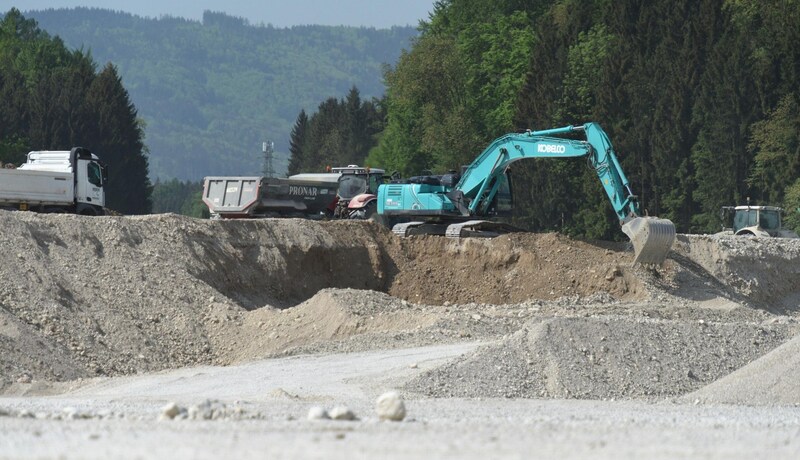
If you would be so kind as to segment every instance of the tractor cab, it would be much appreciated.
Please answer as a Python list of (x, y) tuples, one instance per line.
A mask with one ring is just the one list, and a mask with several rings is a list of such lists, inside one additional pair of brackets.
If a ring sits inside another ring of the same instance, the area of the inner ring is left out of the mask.
[(732, 226), (732, 230), (735, 235), (773, 237), (794, 237), (794, 233), (782, 227), (781, 216), (782, 212), (782, 208), (771, 206), (756, 206), (744, 205), (746, 206), (727, 207), (723, 207), (723, 212), (733, 213)]
[(336, 217), (347, 218), (353, 218), (354, 211), (362, 208), (374, 199), (380, 184), (384, 182), (385, 170), (366, 167), (361, 167), (357, 165), (349, 165), (345, 167), (336, 167), (331, 169), (331, 172), (340, 174), (338, 181), (338, 196), (339, 200), (335, 214)]
[(375, 194), (379, 185), (383, 183), (383, 179), (385, 171), (381, 169), (374, 169), (367, 167), (360, 167), (356, 165), (350, 165), (346, 167), (338, 167), (332, 168), (332, 172), (340, 174), (339, 179), (339, 199), (347, 201), (360, 194), (367, 193)]

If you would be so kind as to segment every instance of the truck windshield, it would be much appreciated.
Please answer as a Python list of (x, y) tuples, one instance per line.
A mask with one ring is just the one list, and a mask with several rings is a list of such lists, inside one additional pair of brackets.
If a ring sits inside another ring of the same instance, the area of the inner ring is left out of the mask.
[(87, 169), (88, 179), (90, 183), (98, 187), (102, 187), (103, 183), (102, 178), (102, 174), (100, 165), (95, 162), (88, 162)]
[(338, 194), (341, 199), (349, 200), (358, 195), (367, 191), (367, 182), (366, 177), (354, 175), (342, 175), (339, 180), (339, 185)]
[(742, 228), (753, 226), (757, 224), (757, 210), (736, 210), (734, 217), (734, 232), (738, 232)]
[(747, 210), (737, 210), (734, 217), (734, 232), (738, 232), (741, 228), (756, 226), (756, 225), (765, 230), (778, 230), (780, 227), (780, 211), (759, 209), (749, 209)]

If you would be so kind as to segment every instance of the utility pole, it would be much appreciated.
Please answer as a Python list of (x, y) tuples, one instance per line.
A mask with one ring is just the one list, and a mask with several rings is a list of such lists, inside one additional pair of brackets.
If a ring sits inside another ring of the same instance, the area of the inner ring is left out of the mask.
[(271, 178), (275, 176), (275, 172), (273, 167), (272, 158), (274, 150), (274, 141), (268, 140), (262, 143), (262, 152), (264, 156), (263, 175), (264, 177)]

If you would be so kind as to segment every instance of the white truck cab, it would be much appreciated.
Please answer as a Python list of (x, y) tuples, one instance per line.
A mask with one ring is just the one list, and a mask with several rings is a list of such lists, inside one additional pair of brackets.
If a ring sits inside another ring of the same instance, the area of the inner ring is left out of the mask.
[(26, 162), (15, 169), (0, 169), (0, 206), (10, 207), (14, 209), (48, 212), (71, 212), (87, 215), (102, 215), (105, 204), (105, 185), (108, 181), (107, 168), (96, 155), (81, 147), (76, 147), (68, 151), (33, 151), (28, 153)]

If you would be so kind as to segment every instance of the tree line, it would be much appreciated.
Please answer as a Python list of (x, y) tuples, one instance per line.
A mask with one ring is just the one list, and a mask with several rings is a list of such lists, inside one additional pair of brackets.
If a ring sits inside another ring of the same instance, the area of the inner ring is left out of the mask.
[[(327, 165), (358, 163), (414, 175), (424, 170), (443, 172), (471, 162), (491, 140), (505, 133), (598, 121), (608, 133), (645, 212), (673, 220), (681, 232), (713, 232), (721, 228), (720, 206), (746, 203), (781, 205), (789, 210), (788, 225), (800, 227), (800, 55), (800, 0), (666, 0), (642, 1), (508, 0), (439, 0), (408, 51), (383, 72), (387, 91), (382, 99), (362, 100), (355, 85), (343, 99), (328, 98), (311, 114), (301, 110), (289, 137), (290, 172), (320, 171)], [(67, 51), (59, 39), (51, 38), (13, 12), (4, 18), (1, 53), (3, 106), (0, 110), (0, 153), (24, 151), (28, 145), (80, 141), (87, 126), (99, 129), (98, 115), (127, 112), (128, 121), (141, 146), (142, 127), (112, 65), (96, 73), (90, 57), (81, 51)], [(618, 225), (594, 172), (585, 167), (585, 161), (547, 159), (514, 164), (515, 224), (533, 230), (556, 230), (587, 238), (620, 238)], [(114, 99), (117, 110), (101, 111), (99, 96), (83, 96), (102, 82), (126, 98), (103, 97), (103, 104)], [(143, 159), (146, 180), (146, 157), (143, 146), (126, 157)], [(53, 103), (53, 111), (42, 110), (45, 101)]]
[(97, 60), (111, 60), (118, 68), (147, 127), (151, 178), (197, 181), (208, 175), (252, 175), (261, 172), (261, 143), (269, 138), (275, 142), (275, 170), (284, 174), (287, 167), (289, 134), (299, 110), (303, 108), (309, 113), (327, 97), (343, 97), (354, 84), (366, 98), (383, 95), (382, 64), (394, 62), (402, 49), (417, 32), (412, 26), (383, 29), (315, 25), (278, 28), (268, 25), (251, 25), (246, 20), (207, 10), (199, 21), (174, 17), (146, 18), (121, 12), (94, 8), (66, 8), (27, 12), (49, 33), (59, 35), (69, 46), (90, 49)]
[(147, 153), (143, 141), (143, 125), (115, 67), (109, 63), (99, 70), (89, 54), (79, 50), (69, 50), (58, 37), (52, 37), (38, 27), (36, 21), (24, 18), (18, 10), (12, 8), (0, 21), (0, 102), (0, 161), (17, 165), (25, 161), (25, 154), (32, 150), (68, 150), (74, 146), (87, 147), (109, 166), (109, 181), (106, 191), (108, 208), (126, 214), (141, 214), (150, 212), (151, 208)]
[(288, 175), (304, 172), (322, 172), (328, 167), (344, 166), (355, 164), (362, 166), (370, 166), (364, 162), (370, 150), (376, 144), (378, 135), (383, 131), (385, 123), (384, 111), (379, 101), (373, 100), (363, 101), (358, 90), (354, 85), (344, 99), (330, 98), (320, 104), (316, 112), (309, 117), (304, 111), (300, 111), (291, 133)]
[[(674, 220), (680, 232), (715, 232), (721, 228), (720, 206), (750, 203), (782, 205), (789, 210), (786, 221), (797, 229), (800, 219), (800, 40), (800, 2), (795, 0), (702, 0), (606, 1), (440, 0), (412, 46), (386, 73), (386, 126), (366, 162), (410, 175), (423, 170), (446, 171), (471, 162), (491, 140), (505, 133), (598, 121), (607, 132), (646, 212)], [(585, 160), (547, 160), (522, 161), (514, 165), (515, 224), (534, 230), (557, 230), (588, 238), (619, 238), (618, 225), (594, 172), (585, 166)]]

